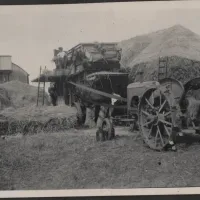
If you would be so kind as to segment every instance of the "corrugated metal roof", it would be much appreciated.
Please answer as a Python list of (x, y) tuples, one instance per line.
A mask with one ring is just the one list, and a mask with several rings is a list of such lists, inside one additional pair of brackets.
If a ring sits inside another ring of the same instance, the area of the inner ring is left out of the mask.
[(19, 68), (23, 71), (29, 76), (30, 74), (27, 72), (22, 68), (18, 65), (12, 62), (12, 64), (13, 64)]

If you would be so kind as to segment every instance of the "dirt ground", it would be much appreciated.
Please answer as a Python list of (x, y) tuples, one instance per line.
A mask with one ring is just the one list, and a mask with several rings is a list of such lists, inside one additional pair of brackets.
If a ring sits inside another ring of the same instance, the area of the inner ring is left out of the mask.
[(200, 148), (199, 144), (193, 144), (189, 146), (184, 144), (178, 144), (178, 152), (156, 152), (146, 147), (139, 136), (136, 140), (135, 138), (136, 134), (128, 132), (125, 128), (116, 128), (116, 134), (118, 135), (115, 140), (98, 143), (95, 140), (95, 129), (89, 130), (70, 130), (63, 132), (48, 134), (43, 134), (20, 136), (22, 135), (11, 136), (4, 139), (0, 139), (0, 190), (21, 190), (44, 189), (76, 189), (113, 188), (127, 188), (150, 187), (181, 187), (200, 186), (200, 156), (199, 158)]

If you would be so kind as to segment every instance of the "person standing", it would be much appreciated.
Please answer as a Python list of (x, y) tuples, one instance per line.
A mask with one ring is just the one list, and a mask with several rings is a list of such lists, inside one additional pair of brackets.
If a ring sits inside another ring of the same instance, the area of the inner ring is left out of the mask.
[(51, 104), (52, 102), (53, 106), (56, 106), (57, 104), (57, 100), (58, 96), (56, 91), (56, 87), (54, 83), (50, 83), (50, 88), (49, 86), (48, 90), (51, 100)]
[(65, 51), (64, 51), (62, 47), (59, 47), (58, 50), (55, 50), (54, 57), (52, 61), (54, 61), (56, 65), (57, 70), (58, 69), (62, 69), (66, 67), (65, 66), (67, 62), (67, 55)]
[(64, 64), (65, 66), (66, 54), (65, 52), (64, 52), (62, 47), (59, 47), (59, 53), (57, 55), (59, 69), (61, 69), (65, 67)]

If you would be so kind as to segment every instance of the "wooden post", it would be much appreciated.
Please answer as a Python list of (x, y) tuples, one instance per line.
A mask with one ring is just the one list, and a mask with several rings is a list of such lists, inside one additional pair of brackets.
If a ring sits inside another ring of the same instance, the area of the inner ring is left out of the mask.
[(65, 105), (68, 105), (69, 107), (69, 87), (67, 83), (65, 81), (64, 86), (64, 95)]
[(101, 128), (102, 126), (103, 120), (104, 120), (106, 116), (107, 108), (103, 106), (100, 107), (99, 116), (97, 120), (97, 128)]
[(168, 62), (169, 58), (167, 56), (166, 69), (166, 73), (165, 78), (167, 78), (168, 74), (168, 64), (169, 60)]
[(71, 88), (69, 88), (69, 106), (73, 105), (72, 104), (71, 92)]
[(37, 101), (37, 107), (38, 105), (39, 99), (40, 85), (40, 81), (41, 71), (42, 69), (40, 65), (40, 70), (38, 84), (38, 88)]
[[(45, 100), (44, 102), (45, 98), (45, 86), (46, 76), (45, 76), (43, 84), (43, 106), (45, 102)], [(45, 65), (45, 69), (46, 71), (46, 67)]]
[(91, 106), (87, 106), (89, 107), (86, 107), (86, 117), (85, 124), (84, 125), (90, 128), (94, 128), (96, 126), (95, 121), (95, 107)]

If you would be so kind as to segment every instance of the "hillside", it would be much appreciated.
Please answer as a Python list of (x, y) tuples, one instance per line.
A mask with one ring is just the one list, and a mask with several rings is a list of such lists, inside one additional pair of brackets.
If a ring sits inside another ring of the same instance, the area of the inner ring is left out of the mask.
[[(158, 61), (159, 57), (164, 57), (168, 58), (168, 64), (169, 68), (178, 67), (184, 68), (184, 74), (188, 73), (188, 67), (190, 67), (192, 74), (186, 78), (180, 77), (174, 77), (184, 82), (195, 74), (200, 74), (199, 67), (200, 69), (200, 36), (194, 33), (188, 29), (180, 25), (175, 25), (175, 26), (148, 34), (139, 36), (120, 42), (119, 45), (122, 49), (122, 54), (121, 65), (126, 68), (130, 68), (133, 76), (138, 67), (145, 67), (145, 79), (150, 80), (155, 78), (158, 65)], [(169, 76), (177, 73), (173, 69), (168, 75)]]

